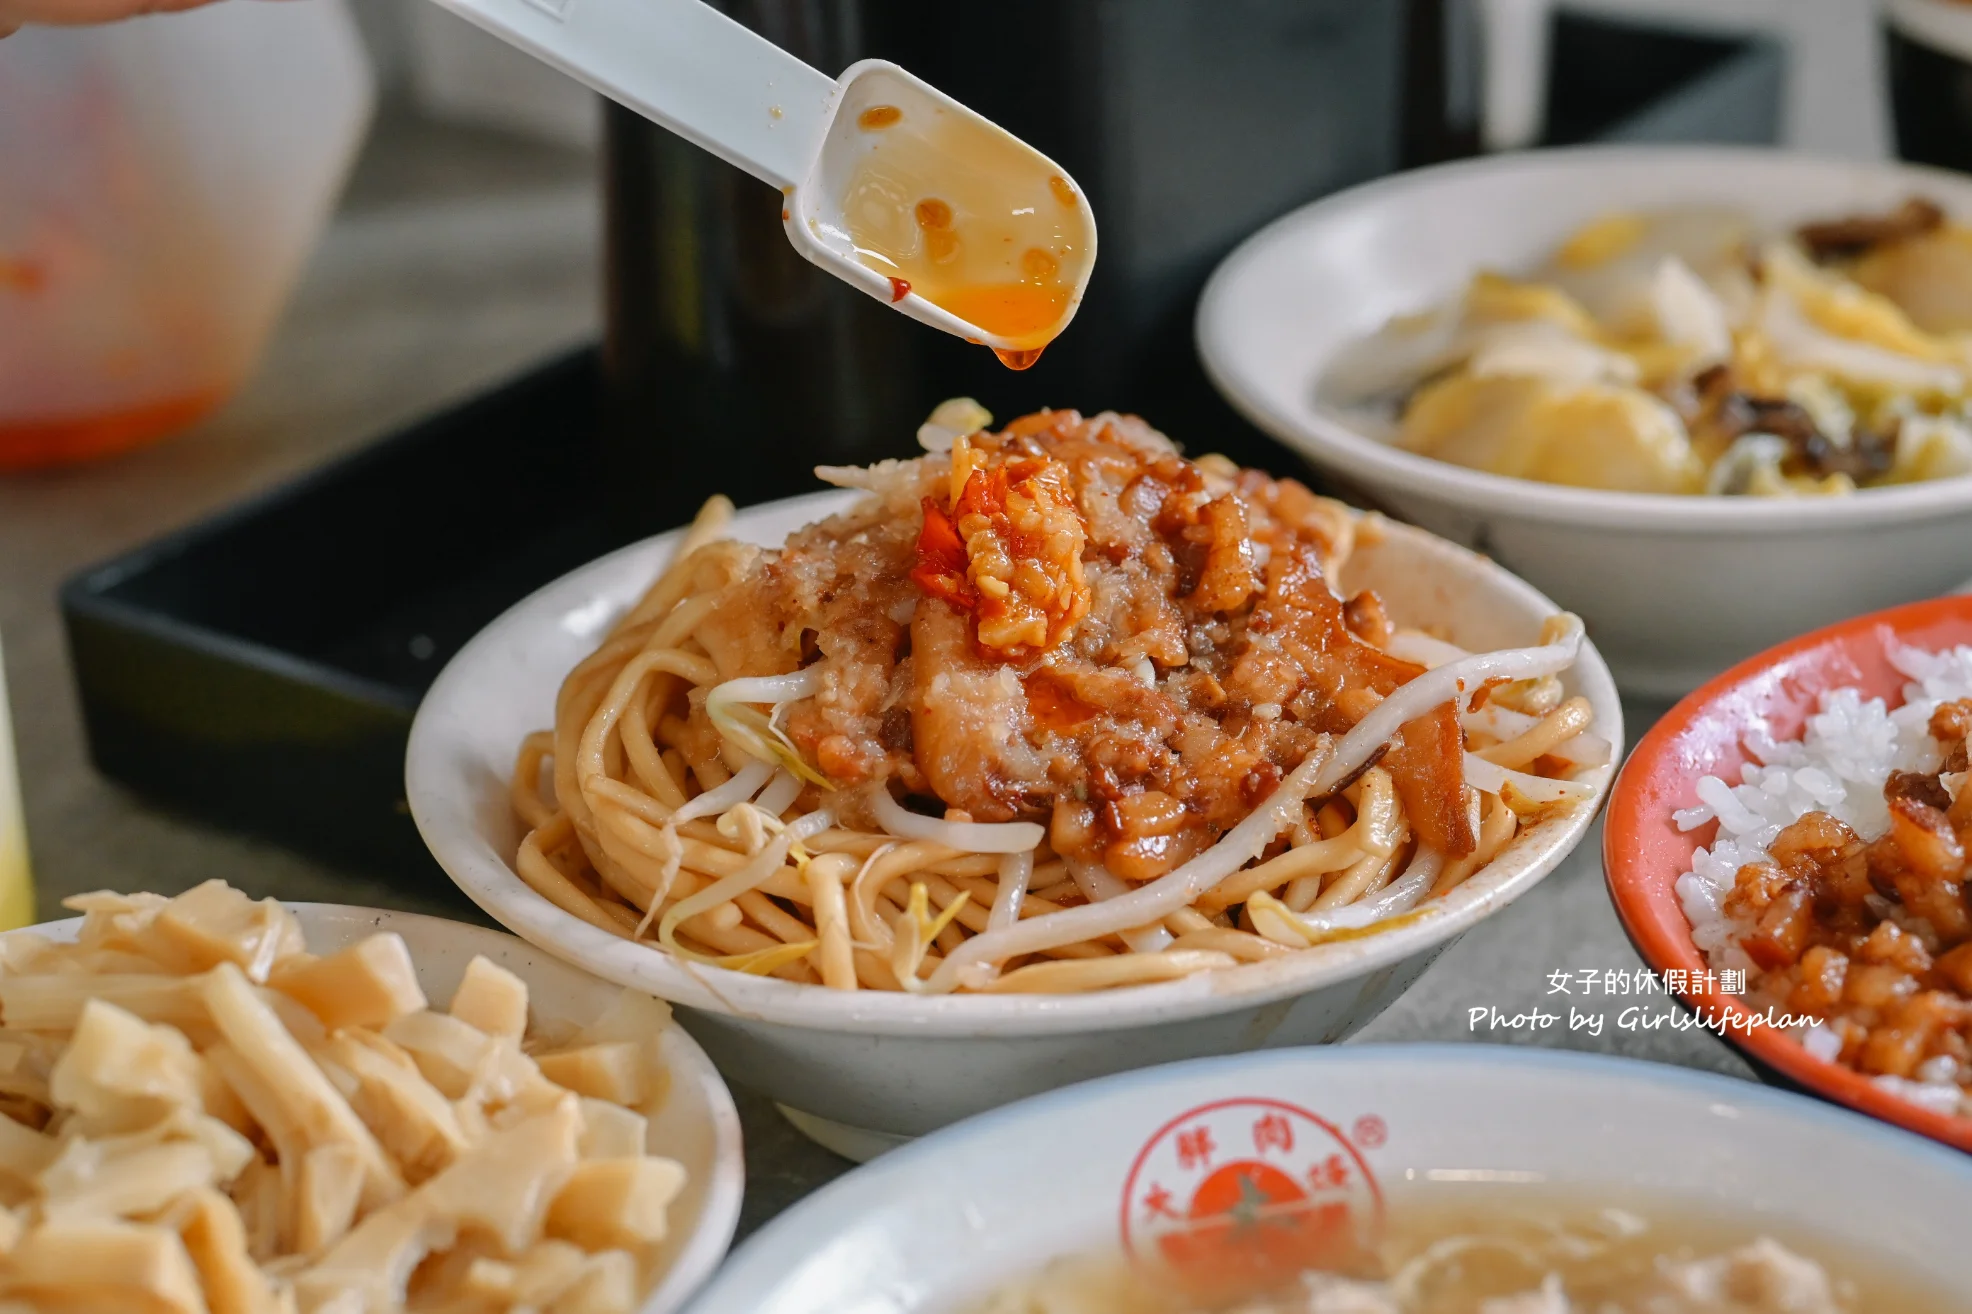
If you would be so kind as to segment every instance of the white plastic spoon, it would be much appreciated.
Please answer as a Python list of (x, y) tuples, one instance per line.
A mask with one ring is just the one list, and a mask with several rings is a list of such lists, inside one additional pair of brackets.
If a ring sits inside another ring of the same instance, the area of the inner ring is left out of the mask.
[(807, 259), (926, 324), (992, 346), (1011, 366), (1024, 367), (1071, 319), (1086, 288), (1096, 253), (1096, 226), (1083, 193), (1053, 161), (892, 63), (866, 59), (832, 80), (699, 0), (436, 0), (443, 5), (782, 191), (790, 199), (782, 214), (790, 240)]

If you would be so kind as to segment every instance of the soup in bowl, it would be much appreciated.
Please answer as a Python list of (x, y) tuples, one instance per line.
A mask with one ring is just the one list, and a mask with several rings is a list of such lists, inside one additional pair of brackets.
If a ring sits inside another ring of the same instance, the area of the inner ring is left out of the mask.
[(1961, 1308), (1972, 1262), (1952, 1238), (1953, 1217), (1972, 1200), (1972, 1166), (1927, 1142), (1800, 1098), (1734, 1080), (1626, 1060), (1484, 1046), (1363, 1047), (1244, 1056), (1179, 1065), (1070, 1088), (952, 1128), (836, 1182), (777, 1220), (739, 1250), (696, 1305), (696, 1314), (1290, 1314), (1541, 1314), (1617, 1310), (1643, 1314), (1796, 1314)]

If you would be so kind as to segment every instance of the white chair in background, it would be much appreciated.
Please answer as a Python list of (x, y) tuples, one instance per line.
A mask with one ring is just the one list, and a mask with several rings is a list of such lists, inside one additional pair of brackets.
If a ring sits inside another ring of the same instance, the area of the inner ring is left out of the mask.
[(1782, 39), (1788, 47), (1789, 65), (1783, 119), (1783, 144), (1816, 153), (1871, 158), (1890, 154), (1890, 133), (1884, 89), (1878, 7), (1869, 0), (1464, 0), (1477, 8), (1484, 68), (1480, 99), (1480, 137), (1488, 149), (1517, 149), (1537, 143), (1542, 132), (1551, 18), (1557, 10), (1727, 32), (1763, 32)]
[(1972, 61), (1972, 8), (1955, 0), (1885, 0), (1885, 15), (1888, 22), (1909, 38), (1930, 48), (1951, 54), (1967, 61)]

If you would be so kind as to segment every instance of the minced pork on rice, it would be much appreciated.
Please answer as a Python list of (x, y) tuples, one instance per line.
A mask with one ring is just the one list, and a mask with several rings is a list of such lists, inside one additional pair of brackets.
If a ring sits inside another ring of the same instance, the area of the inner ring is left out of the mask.
[[(1700, 803), (1673, 815), (1681, 830), (1689, 831), (1716, 819), (1719, 827), (1712, 845), (1695, 850), (1691, 868), (1675, 885), (1696, 942), (1715, 969), (1743, 969), (1756, 982), (1760, 972), (1736, 940), (1747, 928), (1730, 923), (1722, 907), (1742, 866), (1769, 860), (1767, 849), (1781, 830), (1811, 811), (1829, 812), (1868, 842), (1882, 836), (1890, 824), (1883, 788), (1892, 770), (1934, 774), (1942, 764), (1942, 749), (1926, 727), (1939, 704), (1972, 697), (1972, 646), (1934, 653), (1902, 646), (1885, 630), (1884, 643), (1890, 664), (1909, 678), (1902, 705), (1891, 711), (1882, 699), (1864, 700), (1853, 687), (1827, 691), (1801, 739), (1777, 743), (1756, 729), (1744, 742), (1750, 757), (1736, 787), (1716, 776), (1703, 776), (1696, 789)], [(1927, 1061), (1915, 1080), (1878, 1076), (1877, 1083), (1942, 1112), (1958, 1112), (1962, 1096), (1954, 1063)], [(1806, 1048), (1818, 1057), (1833, 1061), (1842, 1043), (1829, 1027), (1818, 1024), (1795, 1032)], [(1871, 905), (1880, 916), (1895, 919), (1902, 910), (1874, 895), (1882, 906)], [(1955, 798), (1965, 777), (1946, 775), (1943, 782)]]

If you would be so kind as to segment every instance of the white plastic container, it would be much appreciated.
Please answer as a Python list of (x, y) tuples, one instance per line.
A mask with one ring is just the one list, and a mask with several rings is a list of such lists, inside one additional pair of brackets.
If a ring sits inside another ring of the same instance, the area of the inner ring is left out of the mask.
[(249, 374), (330, 208), (362, 137), (374, 99), (373, 80), (355, 27), (341, 0), (294, 0), (280, 4), (228, 4), (92, 28), (27, 28), (0, 46), (0, 469), (56, 464), (125, 449), (181, 428), (227, 399)]

